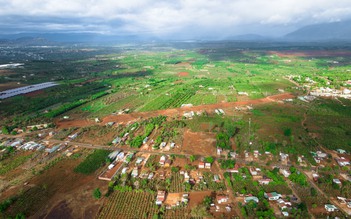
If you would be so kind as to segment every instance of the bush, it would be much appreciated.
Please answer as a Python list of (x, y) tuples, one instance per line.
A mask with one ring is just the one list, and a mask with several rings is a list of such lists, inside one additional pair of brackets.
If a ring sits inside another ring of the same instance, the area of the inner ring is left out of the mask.
[(100, 192), (99, 188), (95, 188), (97, 189), (94, 189), (93, 193), (93, 197), (96, 199), (100, 199), (101, 197), (101, 190)]
[(143, 137), (141, 136), (137, 136), (137, 137), (132, 140), (131, 139), (130, 146), (136, 148), (140, 148), (141, 144), (142, 146), (143, 141)]
[(214, 162), (214, 158), (210, 156), (208, 157), (207, 157), (203, 160), (208, 163), (213, 163)]

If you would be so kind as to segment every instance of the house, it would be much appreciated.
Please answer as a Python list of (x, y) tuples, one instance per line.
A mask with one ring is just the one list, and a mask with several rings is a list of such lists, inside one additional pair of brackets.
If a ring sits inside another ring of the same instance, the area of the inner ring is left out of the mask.
[(189, 199), (189, 194), (186, 193), (182, 195), (182, 197), (181, 202), (187, 204), (189, 200), (188, 197)]
[(335, 205), (329, 204), (325, 204), (325, 208), (327, 212), (333, 212), (337, 210), (338, 210)]
[(351, 94), (351, 90), (350, 90), (346, 88), (341, 92), (344, 94)]
[(282, 196), (282, 195), (276, 192), (273, 192), (269, 193), (264, 193), (264, 197), (271, 201), (280, 199)]
[(121, 143), (122, 139), (123, 138), (118, 137), (114, 139), (113, 138), (112, 144), (117, 144)]
[(226, 172), (235, 173), (239, 173), (239, 170), (240, 166), (236, 163), (234, 167), (235, 168), (229, 169), (228, 168)]
[(248, 202), (253, 201), (257, 203), (259, 202), (259, 199), (257, 197), (253, 196), (247, 196), (249, 197), (245, 197), (244, 200), (245, 203), (250, 203)]
[(318, 181), (319, 175), (317, 173), (313, 173), (312, 175), (313, 179), (315, 182)]
[(185, 182), (189, 182), (190, 177), (187, 171), (186, 173), (185, 171), (184, 176), (184, 180)]
[(341, 185), (342, 184), (340, 180), (336, 178), (337, 179), (333, 179), (333, 183), (338, 184), (336, 185)]
[(131, 174), (132, 177), (134, 178), (138, 176), (138, 168), (134, 168)]
[(151, 180), (153, 178), (154, 174), (152, 171), (148, 176), (148, 179)]
[(170, 167), (170, 166), (172, 162), (172, 160), (171, 159), (167, 159), (165, 162), (164, 167)]
[(165, 155), (162, 155), (159, 162), (160, 165), (163, 166), (165, 165), (166, 157)]
[(347, 202), (347, 207), (350, 208), (351, 208), (351, 201)]
[(214, 181), (216, 182), (220, 182), (220, 180), (219, 175), (214, 175)]
[(303, 161), (304, 156), (302, 155), (303, 156), (298, 156), (298, 163), (302, 163)]
[(264, 179), (259, 179), (258, 181), (260, 185), (267, 185), (273, 180), (268, 178), (262, 178)]
[(148, 140), (148, 137), (145, 137), (143, 140), (143, 144), (146, 144)]
[(70, 135), (67, 137), (72, 140), (76, 138), (78, 135), (78, 133), (74, 133), (76, 134)]
[(323, 159), (317, 156), (313, 157), (313, 158), (318, 165)]
[(157, 194), (156, 201), (156, 205), (161, 205), (165, 200), (166, 192), (164, 191), (158, 191)]
[(216, 198), (218, 204), (220, 204), (228, 202), (229, 199), (228, 196), (224, 195), (218, 195)]
[(210, 169), (211, 167), (211, 163), (205, 163), (205, 167), (206, 169)]
[(337, 151), (336, 149), (337, 153), (342, 154), (346, 154), (346, 151), (342, 149), (337, 149)]
[(105, 125), (108, 126), (112, 126), (116, 123), (114, 122), (109, 122)]
[(283, 161), (287, 160), (289, 155), (287, 154), (283, 154), (285, 153), (280, 152), (281, 161)]
[(123, 174), (125, 174), (127, 172), (128, 168), (129, 167), (124, 167), (121, 172)]
[(317, 151), (316, 154), (317, 157), (322, 158), (322, 159), (327, 157), (328, 155), (329, 154), (319, 151)]
[(285, 169), (279, 169), (279, 171), (283, 176), (287, 178), (288, 177), (289, 177), (291, 173), (289, 173), (291, 172)]
[(335, 159), (336, 161), (339, 165), (339, 166), (343, 167), (344, 166), (350, 165), (350, 160), (347, 159), (343, 157), (339, 157), (341, 158), (337, 158)]
[(139, 165), (143, 162), (144, 158), (142, 157), (138, 157), (136, 161), (136, 165)]
[(199, 169), (204, 169), (205, 167), (205, 163), (204, 162), (200, 162), (198, 166)]
[(174, 148), (175, 147), (175, 143), (173, 141), (170, 145), (170, 148)]
[(162, 142), (160, 145), (160, 149), (161, 148), (165, 147), (167, 143), (166, 142)]
[(254, 157), (257, 158), (259, 158), (257, 157), (261, 155), (258, 150), (254, 150)]
[(222, 148), (218, 148), (217, 146), (217, 155), (220, 156), (222, 152)]
[(239, 155), (235, 152), (231, 152), (229, 153), (230, 157), (235, 158), (237, 157), (235, 156)]
[(285, 217), (288, 217), (289, 215), (289, 213), (285, 211), (282, 211), (282, 215)]
[(194, 111), (189, 111), (191, 112), (186, 112), (182, 115), (186, 118), (191, 118), (195, 116), (195, 115)]
[(251, 167), (249, 170), (251, 175), (253, 176), (257, 176), (261, 170), (259, 168), (255, 168)]

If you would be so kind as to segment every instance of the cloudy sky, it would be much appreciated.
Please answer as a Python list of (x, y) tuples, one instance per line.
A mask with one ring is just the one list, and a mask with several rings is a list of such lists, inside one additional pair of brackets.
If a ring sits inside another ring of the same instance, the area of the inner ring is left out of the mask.
[(351, 19), (351, 0), (346, 0), (0, 0), (0, 33), (39, 32), (92, 32), (115, 35), (144, 35), (160, 37), (166, 37), (179, 36), (183, 38), (199, 37), (208, 38), (214, 37), (223, 38), (233, 35), (248, 34), (258, 34), (272, 36), (279, 36), (306, 25), (327, 22), (340, 21)]

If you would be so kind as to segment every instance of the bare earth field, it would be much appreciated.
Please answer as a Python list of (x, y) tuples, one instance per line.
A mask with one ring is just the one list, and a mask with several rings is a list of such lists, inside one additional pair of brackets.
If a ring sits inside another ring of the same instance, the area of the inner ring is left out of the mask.
[(214, 133), (196, 132), (192, 132), (188, 130), (184, 132), (184, 137), (182, 149), (184, 153), (193, 153), (196, 151), (197, 154), (200, 154), (206, 156), (216, 155), (215, 146), (215, 142), (216, 142)]
[(99, 181), (95, 175), (91, 175), (87, 176), (82, 174), (74, 173), (73, 169), (79, 164), (80, 160), (68, 159), (70, 160), (64, 160), (58, 163), (53, 167), (29, 181), (29, 184), (33, 186), (45, 186), (48, 191), (49, 196), (46, 198), (47, 200), (45, 205), (38, 211), (34, 214), (32, 218), (94, 218), (102, 201), (94, 199), (92, 195), (93, 190), (98, 187), (101, 189), (106, 187), (104, 181)]

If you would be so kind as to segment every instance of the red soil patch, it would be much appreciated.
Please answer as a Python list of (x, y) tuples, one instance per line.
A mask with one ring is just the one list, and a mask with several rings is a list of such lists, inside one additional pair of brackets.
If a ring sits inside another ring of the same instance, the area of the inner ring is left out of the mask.
[[(134, 112), (130, 114), (116, 115), (110, 115), (105, 117), (100, 125), (104, 125), (109, 122), (123, 123), (124, 124), (130, 122), (157, 116), (162, 115), (170, 117), (181, 117), (184, 112), (192, 110), (193, 111), (198, 111), (205, 110), (212, 113), (216, 109), (221, 108), (225, 110), (228, 109), (232, 109), (237, 106), (250, 105), (263, 104), (267, 103), (274, 102), (285, 99), (294, 98), (293, 94), (287, 93), (278, 94), (259, 99), (243, 101), (233, 102), (229, 102), (196, 106), (188, 108), (178, 108), (162, 110), (153, 111), (145, 112)], [(91, 120), (84, 120), (56, 120), (55, 122), (58, 128), (81, 127), (97, 124)]]
[(0, 84), (0, 92), (3, 91), (10, 89), (12, 89), (25, 86), (24, 84), (18, 84), (15, 82), (10, 82), (8, 83)]
[(183, 77), (189, 76), (189, 73), (187, 72), (180, 72), (179, 71), (178, 76)]
[(44, 90), (36, 90), (38, 91), (34, 91), (29, 93), (24, 94), (24, 96), (29, 97), (35, 97), (36, 96), (44, 93)]
[(183, 83), (183, 80), (178, 80), (172, 83), (177, 84)]
[[(29, 184), (39, 186), (45, 185), (50, 195), (46, 203), (42, 203), (42, 207), (36, 214), (32, 215), (35, 218), (56, 218), (50, 216), (66, 216), (69, 218), (84, 218), (87, 209), (91, 209), (93, 206), (102, 204), (102, 200), (93, 199), (92, 192), (95, 188), (100, 188), (102, 193), (105, 193), (106, 182), (97, 179), (96, 175), (92, 174), (87, 176), (82, 174), (74, 173), (73, 170), (81, 161), (80, 159), (65, 159), (46, 171), (42, 174), (35, 177), (29, 181)], [(95, 210), (92, 214), (94, 217), (97, 213), (97, 209)], [(67, 218), (65, 217), (55, 217), (58, 218)]]
[(184, 132), (184, 133), (182, 150), (186, 153), (190, 153), (196, 151), (197, 153), (205, 156), (214, 155), (216, 154), (215, 147), (215, 142), (216, 142), (215, 138), (215, 134), (211, 133), (197, 132), (192, 132), (188, 130)]
[(15, 72), (7, 70), (2, 69), (1, 71), (0, 69), (0, 75), (3, 76), (8, 75), (15, 74)]
[(201, 203), (203, 202), (203, 201), (206, 196), (211, 196), (212, 192), (210, 191), (203, 191), (199, 192), (191, 192), (189, 195), (189, 202), (188, 206), (191, 208), (195, 207)]

